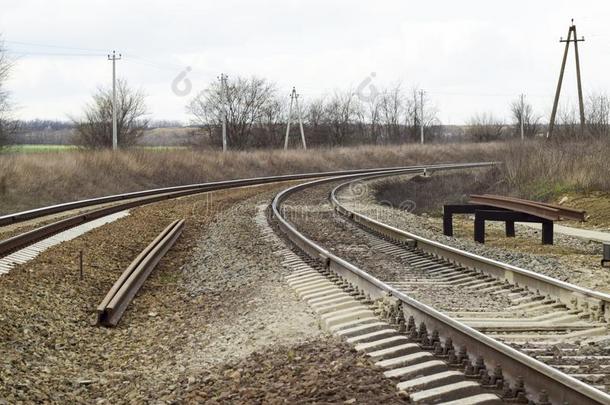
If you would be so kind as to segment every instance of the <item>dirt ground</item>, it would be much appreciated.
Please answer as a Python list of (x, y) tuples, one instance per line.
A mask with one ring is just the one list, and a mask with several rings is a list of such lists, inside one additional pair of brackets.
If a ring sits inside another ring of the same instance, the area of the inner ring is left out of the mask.
[(217, 404), (394, 404), (404, 404), (408, 403), (405, 397), (401, 397), (395, 387), (396, 382), (384, 377), (382, 373), (372, 367), (369, 359), (353, 350), (350, 346), (337, 340), (331, 338), (302, 344), (295, 347), (280, 347), (254, 353), (238, 363), (216, 367), (202, 374), (202, 378), (195, 381), (182, 383), (181, 389), (185, 391), (185, 402)]

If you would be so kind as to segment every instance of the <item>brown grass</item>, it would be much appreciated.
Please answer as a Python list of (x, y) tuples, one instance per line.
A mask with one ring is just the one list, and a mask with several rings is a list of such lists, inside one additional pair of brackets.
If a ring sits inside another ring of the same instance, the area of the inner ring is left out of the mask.
[(582, 208), (591, 213), (592, 218), (598, 226), (607, 226), (610, 222), (610, 215), (606, 213), (610, 194), (610, 141), (594, 140), (586, 142), (566, 142), (560, 143), (544, 140), (524, 142), (513, 142), (505, 144), (505, 154), (499, 157), (505, 164), (493, 170), (483, 170), (449, 173), (429, 178), (417, 178), (410, 181), (389, 179), (376, 185), (376, 198), (380, 201), (386, 201), (398, 207), (408, 199), (416, 203), (415, 213), (440, 214), (443, 203), (466, 203), (470, 194), (490, 193), (515, 196), (540, 201), (556, 201), (563, 197), (567, 197), (566, 205)]
[(568, 192), (589, 193), (595, 191), (610, 192), (610, 141), (602, 140), (591, 140), (589, 141), (560, 143), (545, 141), (539, 141), (509, 144), (507, 156), (504, 160), (506, 164), (503, 176), (513, 194), (537, 200), (550, 200)]
[(507, 192), (504, 182), (500, 181), (501, 177), (501, 169), (497, 168), (492, 169), (483, 168), (476, 170), (463, 170), (434, 175), (427, 177), (417, 176), (409, 180), (392, 178), (376, 183), (374, 193), (377, 200), (395, 207), (405, 207), (415, 214), (424, 213), (441, 216), (444, 204), (468, 204), (469, 194), (482, 194), (486, 193), (503, 194)]
[(226, 179), (318, 171), (447, 162), (481, 161), (497, 159), (505, 154), (506, 145), (499, 143), (483, 144), (442, 144), (434, 145), (366, 146), (350, 148), (319, 149), (287, 151), (279, 150), (230, 152), (225, 154), (214, 151), (180, 150), (132, 150), (115, 152), (107, 151), (69, 151), (58, 153), (9, 154), (0, 155), (0, 213), (5, 213), (79, 199), (152, 188)]

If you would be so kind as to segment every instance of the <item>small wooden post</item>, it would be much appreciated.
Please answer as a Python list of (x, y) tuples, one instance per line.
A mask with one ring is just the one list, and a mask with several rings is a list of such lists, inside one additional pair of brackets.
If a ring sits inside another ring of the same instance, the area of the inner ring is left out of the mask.
[(79, 256), (79, 262), (80, 276), (80, 280), (83, 280), (83, 252), (81, 249)]

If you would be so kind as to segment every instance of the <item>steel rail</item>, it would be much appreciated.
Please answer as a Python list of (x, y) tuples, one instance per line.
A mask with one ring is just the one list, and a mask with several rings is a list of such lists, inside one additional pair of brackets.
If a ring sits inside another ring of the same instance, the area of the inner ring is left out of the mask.
[[(418, 249), (453, 263), (480, 271), (501, 280), (507, 280), (511, 283), (526, 287), (543, 295), (547, 295), (557, 299), (569, 308), (581, 310), (597, 319), (610, 323), (610, 295), (571, 284), (548, 276), (449, 246), (394, 227), (349, 209), (339, 202), (337, 194), (341, 189), (348, 186), (351, 182), (338, 185), (332, 190), (330, 199), (333, 206), (337, 212), (366, 227), (397, 241), (403, 241), (412, 240), (416, 242)], [(394, 175), (390, 173), (382, 176), (376, 175), (368, 176), (369, 180), (373, 178)]]
[[(360, 169), (335, 172), (308, 173), (302, 174), (273, 176), (223, 181), (145, 191), (140, 193), (149, 193), (150, 195), (139, 200), (122, 203), (94, 210), (51, 223), (0, 241), (0, 256), (4, 256), (10, 252), (18, 249), (56, 233), (77, 225), (120, 211), (139, 206), (172, 198), (201, 193), (232, 188), (265, 184), (283, 181), (301, 180), (313, 178), (326, 177), (349, 174), (355, 174), (397, 170), (402, 168), (379, 168), (375, 169)], [(75, 209), (75, 205), (86, 203), (90, 205), (96, 205), (96, 201), (108, 202), (108, 199), (124, 197), (128, 198), (141, 197), (137, 192), (75, 202), (61, 205), (67, 210)], [(25, 212), (28, 214), (21, 213), (13, 214), (16, 218), (25, 218), (24, 215), (28, 216), (35, 215), (43, 216), (49, 213), (57, 213), (58, 206), (53, 206)], [(473, 163), (461, 164), (471, 167), (494, 164), (492, 161), (483, 163)], [(438, 168), (443, 168), (451, 164), (428, 165), (431, 169)], [(411, 169), (423, 170), (423, 166), (412, 166)]]
[(585, 212), (581, 210), (577, 210), (563, 207), (556, 205), (521, 199), (512, 197), (486, 194), (482, 195), (470, 195), (470, 203), (486, 205), (503, 208), (538, 216), (553, 221), (557, 221), (563, 218), (584, 221), (585, 219)]
[(562, 206), (555, 204), (546, 203), (542, 202), (525, 200), (520, 198), (505, 196), (500, 196), (488, 194), (483, 194), (482, 197), (491, 197), (496, 198), (500, 197), (505, 200), (519, 202), (530, 203), (534, 203), (537, 205), (549, 208), (557, 211), (560, 217), (560, 218), (577, 220), (580, 221), (585, 221), (585, 217), (586, 211)]
[(185, 222), (183, 219), (174, 221), (157, 236), (136, 258), (127, 268), (116, 281), (100, 304), (97, 309), (98, 317), (98, 324), (106, 326), (116, 326), (128, 306), (152, 271), (181, 234)]
[[(546, 389), (553, 404), (610, 404), (610, 396), (590, 386), (481, 333), (470, 327), (447, 316), (424, 304), (417, 301), (330, 252), (301, 233), (284, 217), (281, 205), (290, 195), (307, 188), (337, 180), (363, 177), (361, 174), (313, 181), (290, 187), (277, 194), (272, 203), (272, 212), (280, 229), (294, 244), (311, 257), (322, 260), (327, 268), (353, 285), (369, 294), (373, 300), (390, 296), (399, 300), (405, 317), (413, 316), (417, 323), (423, 322), (427, 326), (427, 330), (437, 330), (443, 341), (450, 337), (456, 347), (466, 347), (469, 358), (474, 362), (479, 356), (484, 357), (488, 371), (500, 365), (506, 378), (514, 384), (520, 376), (524, 379), (529, 399), (535, 400), (532, 395)], [(403, 174), (412, 172), (404, 169)], [(399, 172), (387, 173), (393, 175)]]
[(191, 191), (202, 192), (214, 190), (221, 188), (238, 187), (244, 185), (262, 184), (270, 182), (274, 182), (326, 177), (354, 173), (363, 173), (399, 169), (404, 167), (388, 167), (386, 168), (358, 169), (350, 170), (304, 173), (228, 180), (169, 187), (138, 191), (64, 203), (8, 214), (0, 216), (0, 226), (21, 222), (71, 210), (81, 208), (129, 199), (176, 192), (183, 191)]

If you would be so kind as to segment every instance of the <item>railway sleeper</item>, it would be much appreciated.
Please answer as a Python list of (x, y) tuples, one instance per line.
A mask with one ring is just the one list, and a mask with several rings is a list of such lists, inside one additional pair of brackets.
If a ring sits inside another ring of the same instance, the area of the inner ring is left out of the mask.
[[(411, 402), (415, 404), (458, 400), (462, 403), (501, 403), (499, 396), (492, 394), (486, 394), (478, 382), (467, 379), (463, 373), (449, 369), (445, 362), (437, 359), (433, 353), (422, 349), (422, 344), (409, 341), (409, 337), (402, 334), (389, 323), (380, 320), (378, 313), (388, 313), (382, 304), (375, 306), (364, 304), (368, 300), (362, 294), (353, 297), (346, 293), (345, 289), (355, 290), (336, 276), (334, 282), (324, 283), (313, 272), (308, 276), (304, 273), (288, 279), (291, 286), (317, 313), (327, 329), (344, 338), (347, 342), (355, 345), (356, 350), (366, 352), (377, 365), (388, 373), (393, 373), (402, 376), (400, 384), (408, 383), (407, 377), (419, 381), (407, 390), (398, 386), (396, 388), (408, 394)], [(431, 377), (421, 377), (422, 372), (430, 373)], [(321, 294), (316, 294), (316, 289), (321, 290)], [(436, 375), (444, 372), (440, 378)]]
[[(501, 368), (490, 371), (486, 370), (483, 359), (479, 358), (476, 363), (471, 363), (464, 347), (457, 351), (451, 343), (450, 336), (441, 341), (437, 332), (428, 333), (423, 323), (417, 329), (412, 318), (407, 321), (402, 315), (400, 308), (396, 308), (396, 300), (377, 301), (375, 306), (371, 307), (370, 297), (336, 276), (331, 276), (335, 285), (334, 290), (325, 285), (322, 291), (299, 294), (310, 303), (321, 303), (339, 298), (351, 297), (363, 304), (363, 317), (345, 317), (349, 313), (327, 317), (338, 321), (326, 326), (330, 332), (352, 338), (365, 334), (370, 342), (356, 343), (359, 349), (366, 352), (373, 361), (389, 367), (392, 361), (401, 367), (385, 370), (386, 375), (393, 374), (399, 376), (401, 386), (397, 385), (398, 389), (408, 394), (411, 403), (480, 404), (492, 404), (504, 402), (527, 402), (524, 389), (523, 381), (518, 379), (514, 386), (503, 380)], [(543, 404), (549, 403), (543, 391), (536, 403)], [(428, 354), (411, 357), (417, 351)], [(413, 384), (407, 391), (405, 386), (409, 381)], [(328, 270), (321, 270), (320, 273), (328, 274)], [(333, 311), (321, 315), (332, 315)], [(414, 364), (408, 360), (419, 361)], [(421, 361), (427, 357), (431, 360)], [(390, 331), (393, 326), (397, 329)], [(368, 308), (375, 308), (374, 312)]]

